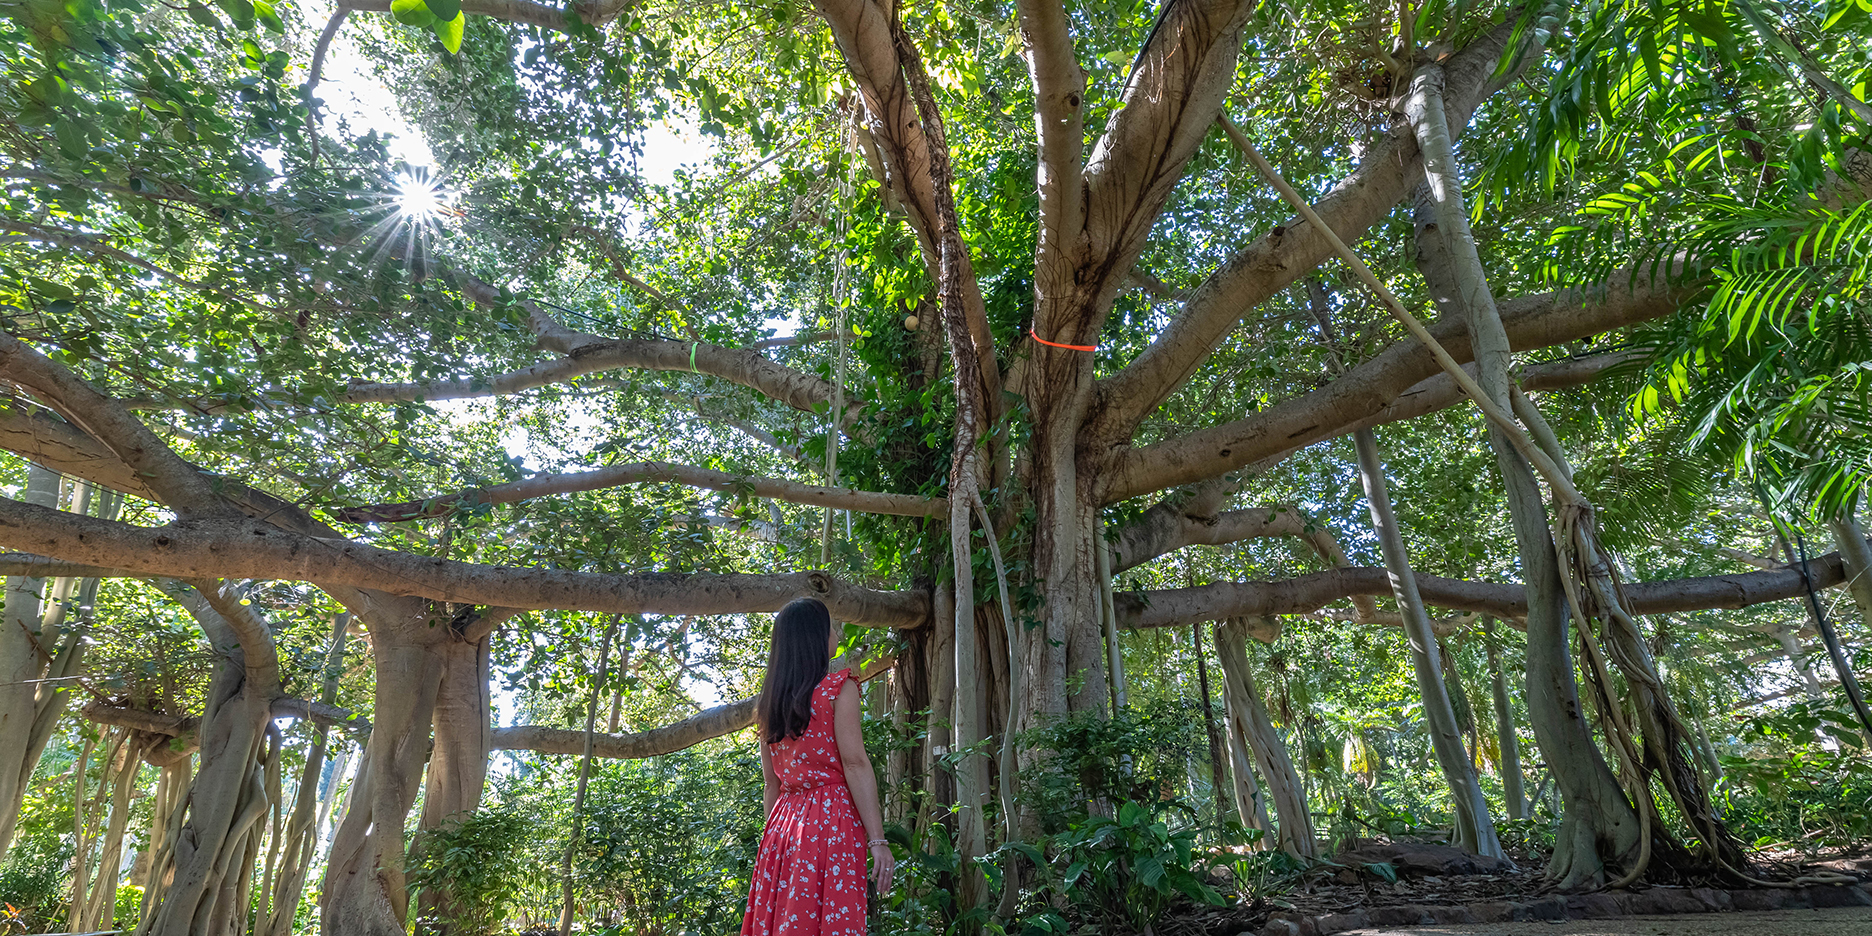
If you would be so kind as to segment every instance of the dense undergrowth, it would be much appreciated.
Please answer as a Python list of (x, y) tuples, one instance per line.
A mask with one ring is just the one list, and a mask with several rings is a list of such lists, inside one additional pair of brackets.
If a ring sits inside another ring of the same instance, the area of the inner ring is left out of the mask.
[[(1020, 799), (1033, 815), (1034, 833), (984, 859), (979, 866), (993, 898), (967, 918), (958, 914), (954, 895), (964, 872), (944, 816), (908, 781), (886, 792), (890, 839), (900, 858), (897, 887), (873, 902), (874, 930), (894, 934), (940, 934), (971, 918), (995, 934), (1136, 933), (1195, 904), (1227, 905), (1278, 898), (1323, 867), (1256, 848), (1260, 833), (1219, 812), (1209, 774), (1201, 703), (1173, 696), (1139, 703), (1117, 719), (1066, 719), (1027, 733), (1032, 760), (1021, 776)], [(486, 807), (413, 839), (408, 875), (420, 907), (412, 915), (417, 933), (491, 934), (557, 931), (568, 845), (579, 932), (613, 936), (669, 936), (736, 932), (761, 829), (759, 768), (750, 739), (737, 735), (677, 754), (643, 760), (595, 762), (576, 843), (571, 840), (576, 759), (498, 759)], [(1736, 720), (1715, 738), (1718, 803), (1738, 836), (1770, 854), (1810, 854), (1859, 847), (1872, 838), (1872, 761), (1847, 714), (1801, 701)], [(1447, 826), (1447, 804), (1432, 786), (1419, 783), (1396, 747), (1410, 740), (1407, 724), (1389, 741), (1376, 734), (1358, 757), (1306, 758), (1304, 773), (1321, 835), (1334, 847), (1373, 837), (1436, 839)], [(68, 911), (71, 813), (69, 800), (48, 795), (69, 784), (74, 760), (48, 757), (18, 842), (0, 872), (0, 934), (58, 931)], [(1530, 819), (1499, 821), (1505, 845), (1519, 861), (1538, 864), (1552, 847), (1557, 805), (1544, 790)], [(893, 734), (890, 722), (866, 719), (867, 739), (880, 770), (894, 748), (919, 743)], [(1021, 879), (1011, 919), (995, 919), (1010, 862)], [(127, 886), (118, 893), (117, 925), (135, 926), (140, 890)], [(310, 894), (299, 912), (305, 930), (317, 925)]]

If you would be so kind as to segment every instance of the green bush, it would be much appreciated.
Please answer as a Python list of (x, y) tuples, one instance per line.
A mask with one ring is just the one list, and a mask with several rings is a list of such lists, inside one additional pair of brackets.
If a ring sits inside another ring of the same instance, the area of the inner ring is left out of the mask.
[(54, 922), (62, 919), (69, 887), (65, 870), (72, 857), (70, 845), (62, 840), (38, 837), (25, 837), (14, 844), (4, 865), (0, 865), (0, 933), (22, 933), (45, 932), (60, 928)]
[(500, 806), (488, 806), (468, 815), (449, 819), (441, 827), (419, 833), (411, 845), (407, 867), (409, 886), (431, 910), (416, 919), (417, 933), (447, 932), (455, 936), (485, 936), (501, 929), (524, 881), (525, 859), (521, 844), (532, 835), (530, 824), (518, 811)]
[(1039, 819), (1043, 831), (1052, 835), (1084, 820), (1090, 803), (1151, 802), (1181, 799), (1188, 785), (1190, 760), (1207, 756), (1207, 740), (1199, 707), (1190, 700), (1176, 700), (1142, 707), (1134, 706), (1108, 719), (1097, 713), (1066, 716), (1027, 732), (1023, 740), (1036, 755), (1032, 766), (1021, 772), (1021, 796)]
[(1854, 717), (1809, 700), (1752, 717), (1743, 727), (1742, 741), (1753, 748), (1746, 757), (1722, 756), (1723, 777), (1714, 790), (1717, 802), (1740, 837), (1760, 845), (1787, 843), (1810, 849), (1861, 843), (1872, 836), (1872, 759), (1868, 759)]
[(585, 806), (584, 839), (575, 870), (579, 885), (599, 919), (610, 919), (622, 932), (715, 933), (733, 930), (741, 919), (763, 823), (760, 766), (752, 747), (738, 746), (710, 751), (698, 750), (608, 765), (594, 776)]
[[(1184, 809), (1126, 801), (1118, 806), (1115, 817), (1091, 816), (1051, 840), (1055, 852), (1044, 887), (1064, 896), (1086, 922), (1096, 922), (1111, 932), (1140, 932), (1154, 924), (1180, 897), (1217, 906), (1227, 901), (1200, 878), (1195, 860), (1197, 829), (1191, 825), (1172, 826), (1171, 820)], [(1040, 918), (1050, 920), (1058, 916), (1042, 909)]]

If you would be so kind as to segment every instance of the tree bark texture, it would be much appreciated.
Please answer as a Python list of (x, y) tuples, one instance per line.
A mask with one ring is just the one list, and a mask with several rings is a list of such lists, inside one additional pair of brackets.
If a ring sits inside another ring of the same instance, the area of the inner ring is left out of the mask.
[[(37, 765), (36, 758), (29, 764), (26, 757), (38, 712), (39, 681), (52, 661), (47, 648), (56, 642), (42, 631), (42, 593), (46, 581), (40, 577), (10, 576), (6, 583), (4, 615), (0, 617), (0, 860), (6, 856), (22, 806), (26, 785)], [(60, 487), (59, 474), (30, 464), (23, 500), (36, 507), (56, 510)]]
[(324, 885), (323, 932), (337, 936), (403, 936), (407, 928), (408, 900), (404, 868), (404, 824), (417, 794), (446, 658), (438, 643), (450, 639), (446, 620), (431, 620), (439, 614), (424, 601), (405, 599), (370, 599), (350, 608), (370, 631), (376, 682), (373, 707), (373, 730), (349, 798), (346, 813), (333, 839)]
[[(1501, 429), (1491, 423), (1488, 434), (1502, 473), (1526, 588), (1528, 640), (1527, 694), (1537, 741), (1561, 791), (1565, 814), (1548, 874), (1569, 888), (1602, 881), (1605, 859), (1631, 867), (1642, 847), (1639, 817), (1598, 750), (1581, 706), (1568, 643), (1570, 620), (1559, 563), (1539, 487), (1532, 470)], [(1435, 227), (1420, 227), (1420, 266), (1439, 301), (1449, 301), (1466, 316), (1479, 385), (1500, 408), (1511, 407), (1510, 342), (1485, 279), (1461, 199), (1442, 100), (1441, 68), (1432, 64), (1415, 76), (1407, 114), (1426, 155), (1426, 174), (1435, 209)]]
[(1501, 773), (1507, 815), (1510, 819), (1519, 820), (1532, 816), (1526, 795), (1521, 765), (1518, 728), (1496, 637), (1495, 621), (1491, 618), (1484, 618), (1484, 628), (1498, 746), (1498, 761)]
[(1304, 787), (1285, 746), (1268, 715), (1249, 668), (1245, 643), (1250, 628), (1245, 622), (1231, 620), (1217, 623), (1215, 630), (1216, 647), (1224, 672), (1224, 688), (1232, 724), (1239, 724), (1274, 803), (1277, 822), (1276, 840), (1280, 848), (1299, 858), (1317, 858), (1319, 851), (1314, 826), (1306, 803)]
[(1505, 857), (1473, 764), (1464, 746), (1455, 712), (1443, 678), (1441, 657), (1392, 507), (1376, 437), (1372, 430), (1360, 430), (1354, 436), (1369, 508), (1408, 637), (1411, 655), (1433, 751), (1452, 796), (1455, 825), (1454, 845), (1490, 857)]

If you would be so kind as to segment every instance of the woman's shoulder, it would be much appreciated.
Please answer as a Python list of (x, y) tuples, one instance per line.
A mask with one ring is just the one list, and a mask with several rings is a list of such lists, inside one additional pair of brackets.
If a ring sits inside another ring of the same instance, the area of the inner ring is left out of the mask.
[(847, 680), (856, 681), (849, 666), (828, 672), (822, 681), (821, 688), (828, 688), (835, 692), (839, 691)]

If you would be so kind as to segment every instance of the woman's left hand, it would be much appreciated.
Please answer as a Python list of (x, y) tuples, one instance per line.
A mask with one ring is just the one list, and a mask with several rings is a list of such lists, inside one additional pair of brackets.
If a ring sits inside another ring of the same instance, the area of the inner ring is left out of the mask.
[(891, 885), (895, 862), (894, 856), (888, 844), (877, 844), (870, 847), (872, 862), (872, 871), (871, 876), (876, 885), (876, 891), (880, 896), (888, 892)]

